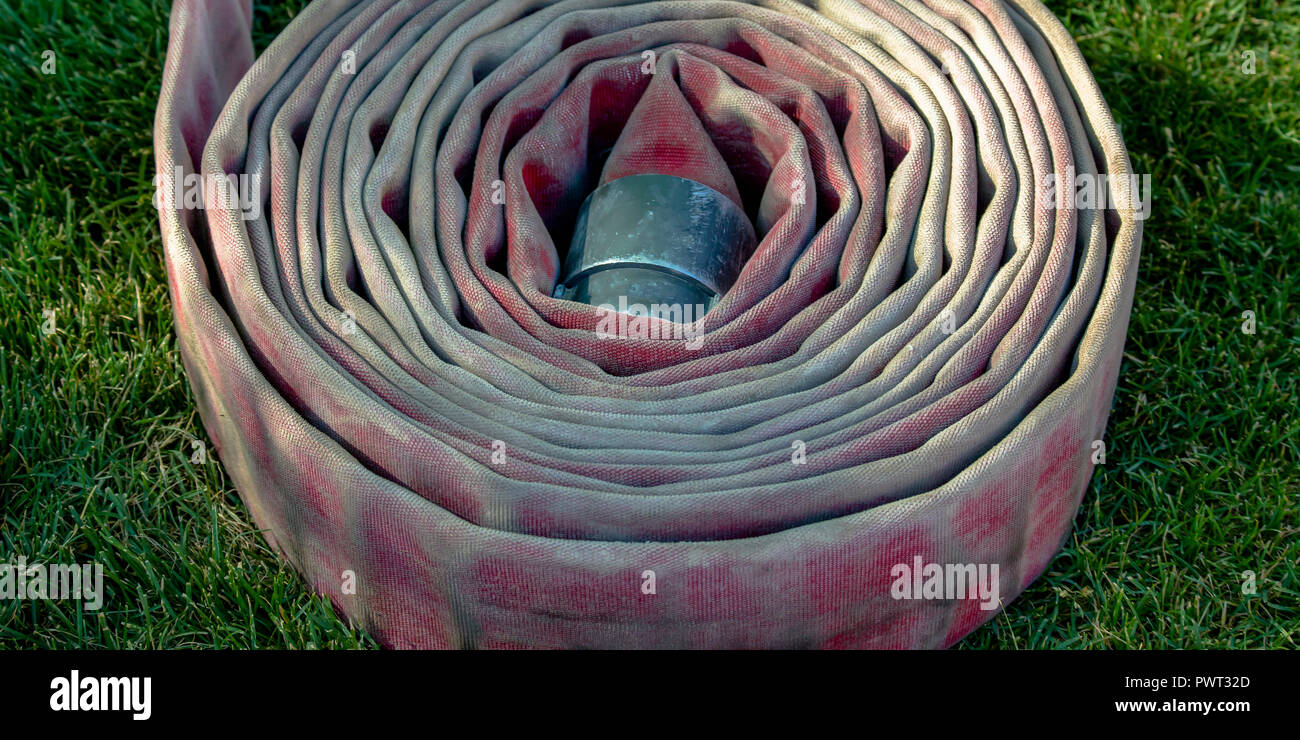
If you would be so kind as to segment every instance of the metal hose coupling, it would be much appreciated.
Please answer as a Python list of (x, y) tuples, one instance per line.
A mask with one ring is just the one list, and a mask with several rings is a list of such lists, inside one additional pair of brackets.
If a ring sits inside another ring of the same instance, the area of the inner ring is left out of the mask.
[(755, 231), (741, 207), (718, 191), (694, 180), (662, 174), (638, 174), (617, 178), (593, 190), (581, 207), (569, 251), (553, 297), (605, 307), (627, 314), (655, 315), (654, 306), (689, 306), (702, 313), (712, 307), (734, 283), (756, 243)]

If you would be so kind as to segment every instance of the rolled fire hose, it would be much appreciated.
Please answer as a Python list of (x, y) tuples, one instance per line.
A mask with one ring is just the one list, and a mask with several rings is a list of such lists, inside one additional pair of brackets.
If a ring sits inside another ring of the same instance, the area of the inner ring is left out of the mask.
[[(352, 621), (389, 647), (947, 647), (994, 615), (1043, 571), (1064, 541), (1092, 473), (1117, 379), (1142, 236), (1129, 159), (1115, 123), (1071, 35), (1037, 0), (629, 1), (315, 0), (254, 60), (249, 0), (176, 0), (155, 129), (159, 213), (179, 347), (204, 425), (228, 474), (266, 538)], [(992, 601), (928, 589), (935, 571), (955, 564), (997, 567)], [(1105, 204), (1042, 196), (1049, 186), (1105, 175)]]

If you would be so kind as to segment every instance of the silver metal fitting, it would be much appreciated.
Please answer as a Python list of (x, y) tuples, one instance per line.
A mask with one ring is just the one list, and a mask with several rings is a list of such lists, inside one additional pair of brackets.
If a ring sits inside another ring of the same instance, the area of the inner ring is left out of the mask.
[(753, 227), (741, 208), (723, 194), (690, 179), (658, 174), (642, 174), (619, 178), (599, 187), (582, 203), (570, 248), (553, 296), (597, 306), (704, 305), (707, 311), (732, 286), (757, 243)]

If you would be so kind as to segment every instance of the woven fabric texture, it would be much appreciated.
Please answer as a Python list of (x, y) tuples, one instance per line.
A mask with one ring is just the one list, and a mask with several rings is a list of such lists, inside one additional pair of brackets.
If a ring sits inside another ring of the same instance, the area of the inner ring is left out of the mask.
[[(1037, 0), (630, 1), (626, 0), (315, 0), (255, 59), (249, 0), (176, 0), (155, 129), (160, 219), (179, 346), (206, 430), (259, 528), (319, 591), (384, 644), (396, 647), (947, 647), (996, 613), (973, 598), (896, 598), (897, 564), (997, 564), (1003, 606), (1042, 572), (1061, 545), (1090, 479), (1117, 380), (1142, 235), (1127, 150), (1071, 35)], [(648, 171), (699, 180), (744, 207), (759, 241), (732, 289), (695, 324), (656, 320), (610, 337), (601, 308), (551, 297), (580, 203), (600, 182)], [(1104, 175), (1108, 208), (1045, 197), (1051, 183)]]

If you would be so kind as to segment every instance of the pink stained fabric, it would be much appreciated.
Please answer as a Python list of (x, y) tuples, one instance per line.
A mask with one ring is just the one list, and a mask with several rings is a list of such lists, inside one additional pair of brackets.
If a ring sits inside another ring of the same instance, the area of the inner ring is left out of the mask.
[[(1003, 605), (1033, 581), (1060, 547), (1091, 475), (1093, 442), (1102, 438), (1122, 352), (1142, 235), (1126, 150), (1098, 89), (1068, 32), (1038, 3), (919, 1), (731, 2), (316, 0), (254, 61), (247, 1), (176, 0), (155, 130), (162, 231), (180, 347), (206, 429), (259, 527), (323, 594), (385, 644), (397, 647), (928, 647), (950, 645), (996, 613), (969, 599), (895, 599), (897, 564), (998, 564)], [(733, 289), (702, 319), (700, 339), (602, 337), (597, 308), (550, 297), (578, 205), (600, 181), (646, 171), (701, 180), (744, 206), (760, 240)], [(182, 174), (245, 175), (259, 207), (242, 209), (209, 186), (201, 211), (174, 200), (177, 168)], [(1109, 175), (1111, 209), (1077, 208), (1041, 197), (1052, 174)]]

